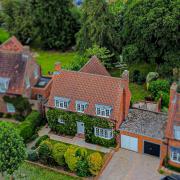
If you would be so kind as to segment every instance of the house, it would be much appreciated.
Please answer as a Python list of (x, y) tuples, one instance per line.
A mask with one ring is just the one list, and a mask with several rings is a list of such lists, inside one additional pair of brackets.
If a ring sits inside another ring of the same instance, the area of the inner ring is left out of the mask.
[(166, 140), (166, 144), (167, 146), (165, 155), (168, 157), (169, 157), (168, 163), (173, 166), (178, 167), (180, 168), (180, 93), (178, 92), (177, 91), (178, 87), (176, 83), (173, 83), (170, 90), (170, 98), (168, 114), (168, 120), (166, 129), (165, 134)]
[[(53, 76), (53, 80), (51, 92), (48, 101), (46, 105), (47, 112), (55, 109), (61, 111), (68, 112), (72, 112), (81, 115), (75, 120), (73, 119), (70, 125), (75, 121), (72, 131), (74, 132), (74, 135), (79, 134), (86, 136), (87, 131), (93, 133), (93, 138), (97, 137), (103, 139), (109, 140), (114, 138), (113, 132), (119, 129), (119, 126), (127, 116), (129, 109), (131, 94), (129, 88), (129, 76), (128, 71), (125, 71), (120, 78), (111, 77), (107, 71), (97, 58), (94, 55), (90, 60), (79, 72), (72, 71), (62, 70), (60, 64), (57, 63), (55, 67), (56, 71)], [(62, 117), (59, 113), (59, 117), (55, 117), (50, 120), (55, 122), (49, 124), (51, 128), (55, 124), (54, 130), (60, 132), (64, 127), (66, 123), (65, 116)], [(91, 122), (96, 123), (96, 126), (90, 128), (88, 131), (87, 129), (83, 114), (92, 118)], [(112, 123), (111, 128), (102, 128), (103, 122), (107, 122)], [(97, 123), (102, 121), (98, 127)], [(59, 127), (58, 131), (55, 127)], [(68, 126), (65, 128), (69, 128)]]
[(37, 83), (41, 75), (40, 69), (39, 65), (35, 62), (30, 52), (28, 47), (24, 46), (13, 36), (13, 37), (8, 40), (1, 45), (0, 46), (0, 112), (3, 113), (15, 113), (15, 108), (12, 104), (8, 103), (4, 103), (3, 96), (11, 96), (9, 97), (20, 96), (26, 97), (30, 100), (32, 92), (32, 87)]

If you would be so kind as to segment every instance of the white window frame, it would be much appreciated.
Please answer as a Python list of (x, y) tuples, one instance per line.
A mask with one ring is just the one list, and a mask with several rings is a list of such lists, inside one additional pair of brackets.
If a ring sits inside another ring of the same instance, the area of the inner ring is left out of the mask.
[(10, 103), (7, 103), (7, 112), (10, 113), (15, 113), (16, 112), (15, 109), (14, 105)]
[(7, 91), (9, 84), (9, 80), (11, 79), (7, 78), (1, 78), (0, 76), (0, 93), (5, 93)]
[(174, 126), (174, 138), (178, 140), (180, 140), (180, 126)]
[(54, 99), (54, 105), (56, 108), (63, 109), (67, 109), (70, 103), (70, 100), (66, 98), (56, 97)]
[(94, 134), (97, 138), (98, 137), (106, 139), (112, 139), (113, 137), (113, 129), (108, 129), (104, 128), (94, 127)]
[(171, 161), (172, 161), (180, 164), (180, 153), (179, 153), (175, 151), (171, 150), (171, 159), (170, 157)]
[(96, 114), (97, 116), (106, 117), (110, 117), (112, 112), (112, 107), (108, 106), (100, 105), (96, 105)]
[(80, 101), (76, 101), (76, 111), (79, 112), (84, 113), (84, 112), (87, 107), (87, 102)]
[(58, 118), (58, 123), (61, 124), (65, 124), (65, 123), (64, 119), (60, 118)]

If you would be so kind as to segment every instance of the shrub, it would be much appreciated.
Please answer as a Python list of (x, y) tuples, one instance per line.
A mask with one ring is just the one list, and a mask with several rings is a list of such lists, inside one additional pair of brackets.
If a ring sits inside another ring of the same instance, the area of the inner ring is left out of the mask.
[(4, 114), (4, 118), (12, 118), (12, 115), (8, 113), (6, 114)]
[(0, 112), (0, 118), (4, 117), (3, 116), (3, 113)]
[(85, 159), (87, 156), (87, 150), (84, 148), (78, 148), (75, 155), (77, 156), (75, 157), (79, 157), (81, 159)]
[(39, 137), (39, 138), (35, 144), (35, 147), (38, 147), (41, 143), (42, 142), (48, 139), (50, 137), (47, 135), (46, 135)]
[(169, 94), (165, 92), (161, 91), (159, 91), (156, 97), (156, 100), (158, 100), (161, 96), (162, 100), (162, 107), (168, 107), (169, 103)]
[(36, 161), (40, 158), (38, 158), (38, 154), (36, 150), (29, 150), (28, 153), (28, 160), (32, 161)]
[(89, 168), (89, 166), (87, 160), (79, 160), (77, 163), (77, 175), (81, 177), (86, 177), (90, 175)]
[(138, 70), (134, 70), (133, 73), (133, 82), (135, 82), (140, 85), (142, 85), (145, 81), (145, 76)]
[(38, 151), (39, 157), (41, 162), (46, 163), (50, 163), (51, 161), (52, 149), (52, 145), (50, 141), (46, 140), (47, 141), (43, 141), (40, 145), (38, 149)]
[(169, 93), (170, 85), (168, 81), (166, 80), (158, 80), (150, 82), (149, 86), (149, 90), (152, 94), (155, 99), (158, 94), (158, 92), (162, 91), (168, 93)]
[(90, 171), (92, 175), (97, 175), (101, 168), (103, 164), (103, 160), (101, 155), (99, 154), (101, 153), (96, 152), (91, 154), (90, 154), (87, 159), (88, 160), (89, 170)]
[(65, 165), (65, 161), (64, 156), (65, 153), (68, 148), (68, 146), (62, 143), (56, 143), (53, 147), (52, 152), (52, 156), (54, 160), (59, 164), (57, 165), (64, 166)]
[(80, 159), (77, 155), (76, 157), (76, 152), (78, 149), (78, 147), (74, 146), (69, 146), (69, 147), (65, 153), (64, 155), (65, 161), (68, 166), (69, 169), (74, 172), (77, 170), (77, 163), (79, 159), (80, 161)]
[(35, 132), (36, 128), (40, 125), (41, 120), (40, 113), (36, 111), (32, 111), (26, 118), (24, 122), (21, 123), (18, 127), (18, 129), (20, 134), (23, 138), (25, 142), (27, 142), (29, 138), (30, 139), (32, 137)]

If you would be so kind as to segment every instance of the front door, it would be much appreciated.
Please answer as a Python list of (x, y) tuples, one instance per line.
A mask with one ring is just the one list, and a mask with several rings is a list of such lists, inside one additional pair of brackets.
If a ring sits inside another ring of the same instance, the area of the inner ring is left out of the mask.
[(85, 130), (84, 126), (84, 123), (82, 122), (77, 122), (77, 133), (80, 134), (84, 134), (84, 128)]

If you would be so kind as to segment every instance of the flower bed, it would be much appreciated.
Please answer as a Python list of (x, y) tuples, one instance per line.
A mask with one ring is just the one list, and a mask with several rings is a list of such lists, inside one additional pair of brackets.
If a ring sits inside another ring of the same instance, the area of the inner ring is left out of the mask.
[(52, 166), (58, 168), (56, 169), (61, 169), (68, 172), (71, 172), (81, 177), (95, 176), (98, 174), (102, 167), (105, 159), (105, 154), (103, 153), (73, 145), (61, 142), (48, 139), (45, 138), (39, 145), (35, 150), (32, 150), (28, 152), (28, 160), (42, 163), (52, 167)]

